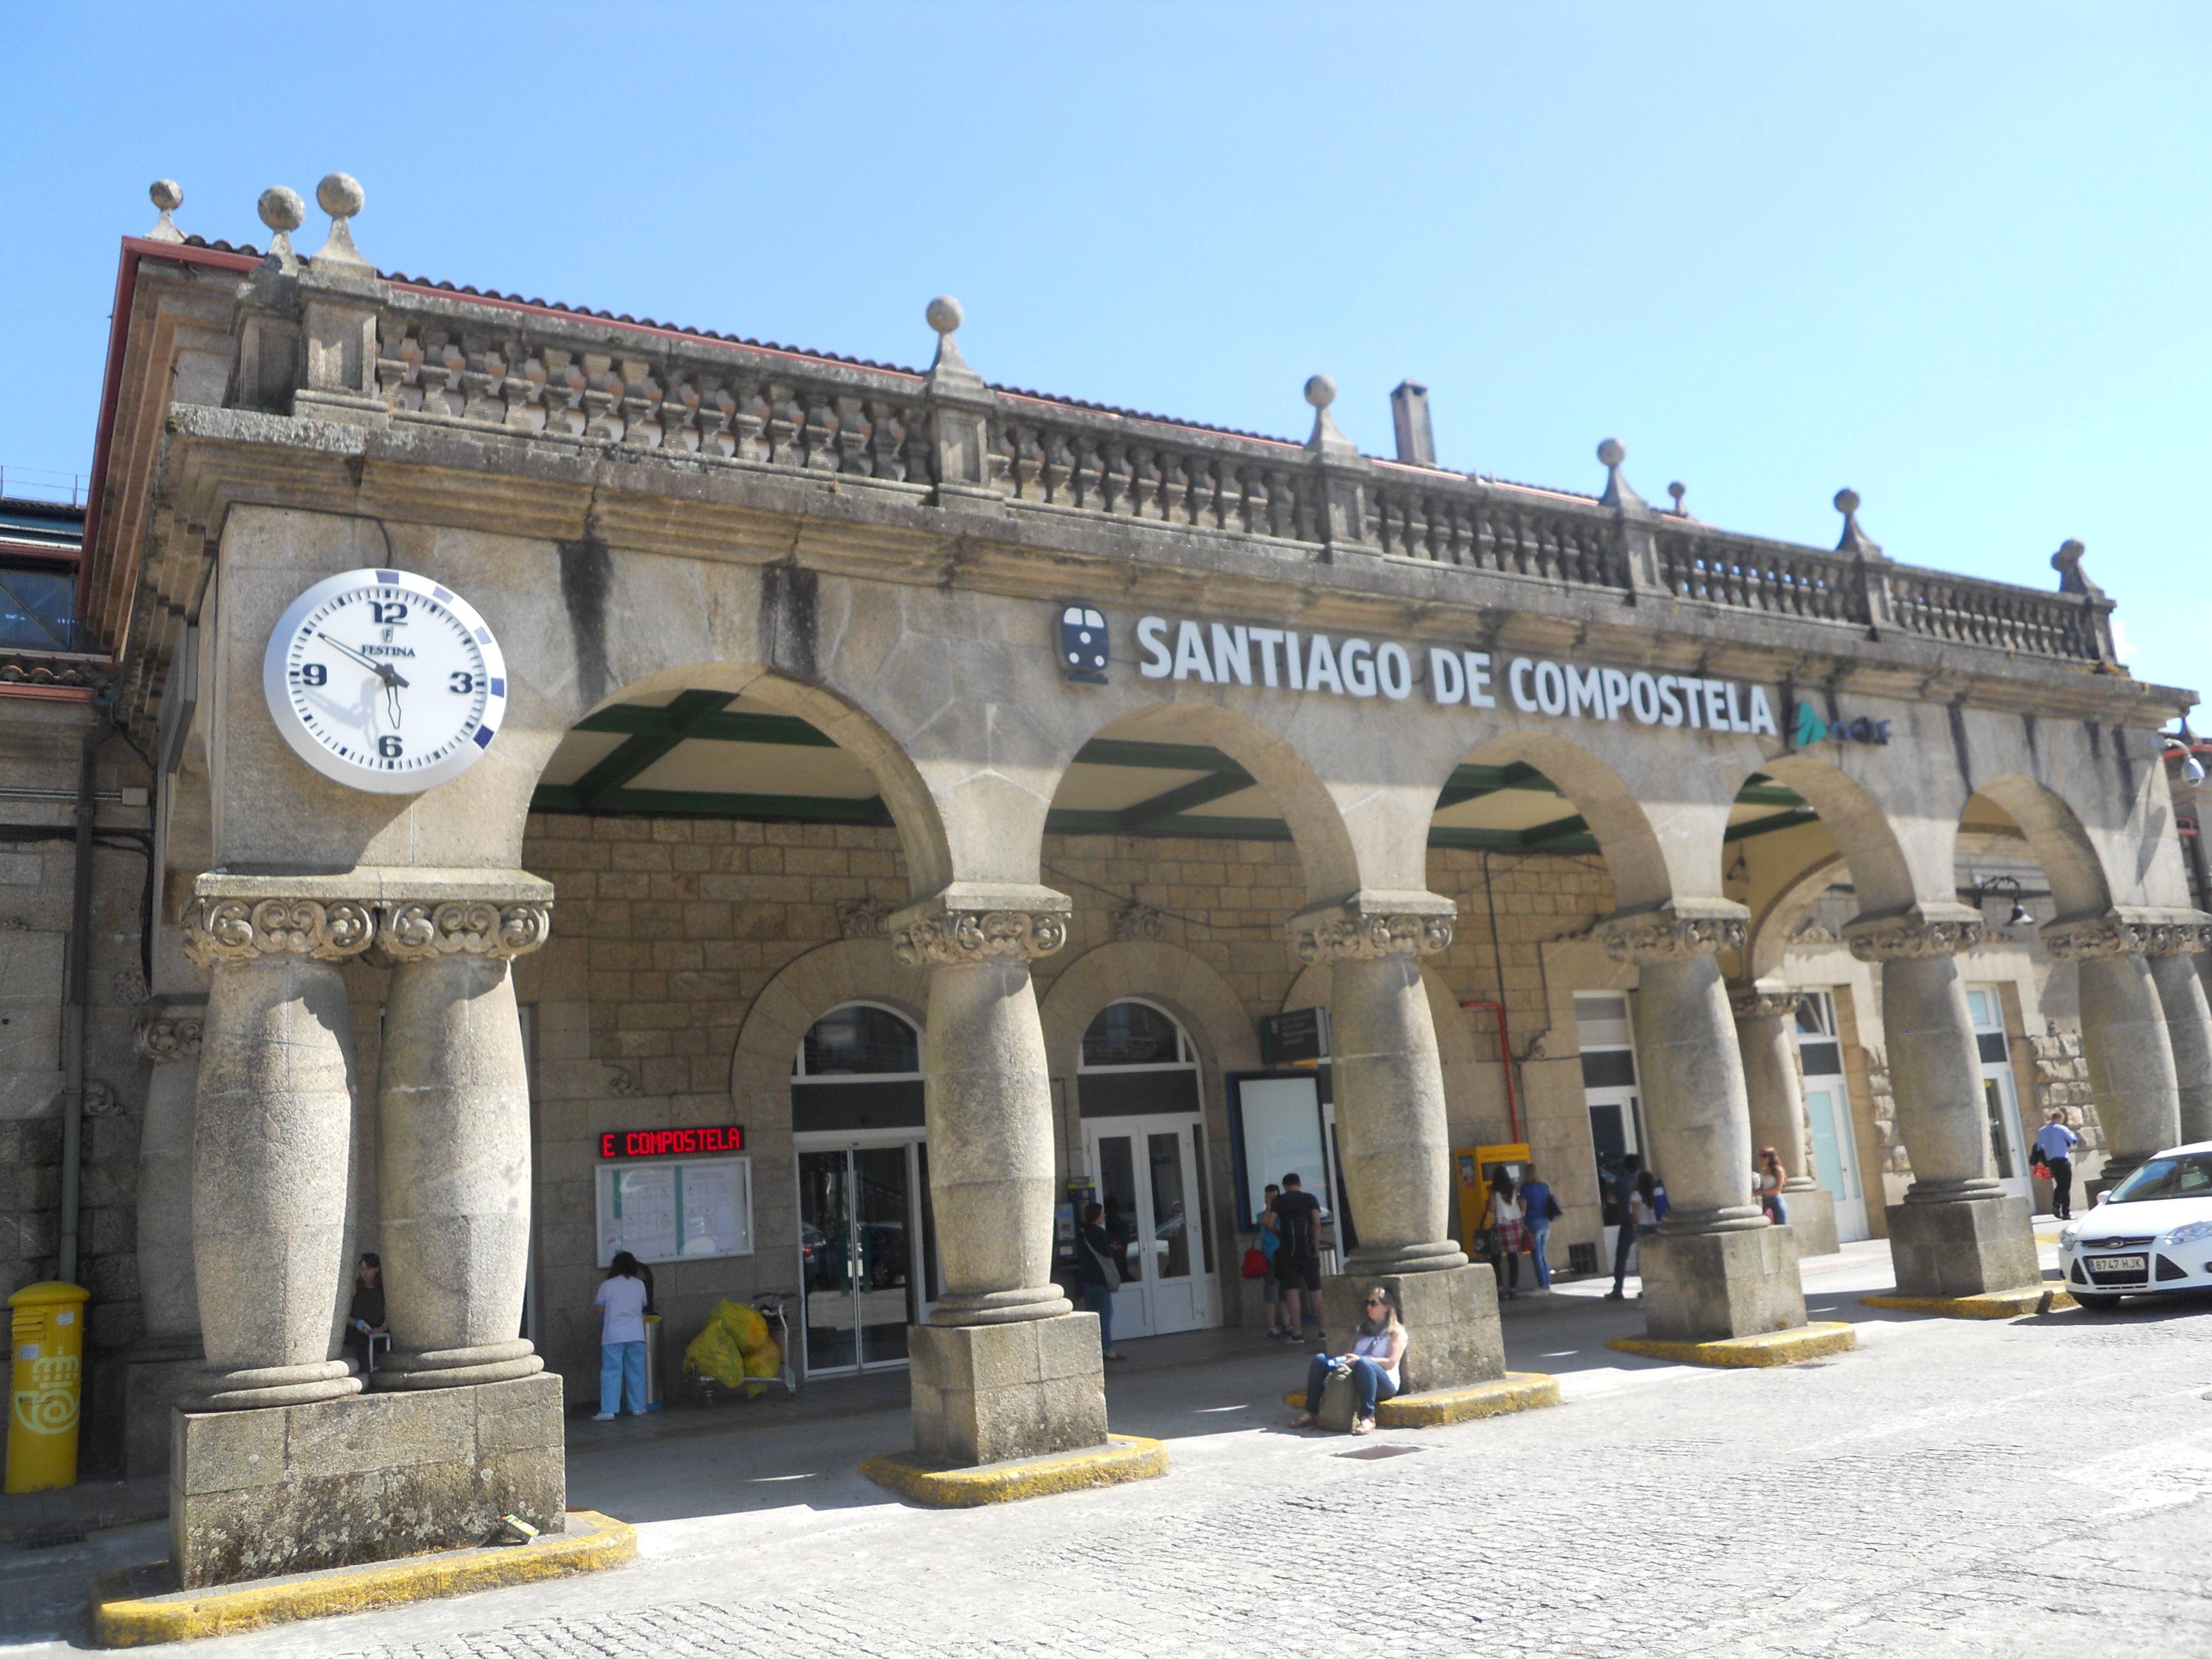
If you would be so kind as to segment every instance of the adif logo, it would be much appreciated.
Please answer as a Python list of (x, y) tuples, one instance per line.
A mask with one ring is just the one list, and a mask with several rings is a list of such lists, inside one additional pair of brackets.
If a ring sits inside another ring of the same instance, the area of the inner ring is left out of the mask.
[(1810, 702), (1802, 700), (1796, 702), (1791, 747), (1801, 750), (1831, 738), (1840, 743), (1856, 743), (1881, 746), (1890, 743), (1890, 722), (1862, 716), (1833, 724), (1823, 720)]
[(1060, 652), (1066, 678), (1070, 682), (1106, 684), (1109, 653), (1106, 620), (1097, 609), (1071, 604), (1064, 608), (1060, 624)]

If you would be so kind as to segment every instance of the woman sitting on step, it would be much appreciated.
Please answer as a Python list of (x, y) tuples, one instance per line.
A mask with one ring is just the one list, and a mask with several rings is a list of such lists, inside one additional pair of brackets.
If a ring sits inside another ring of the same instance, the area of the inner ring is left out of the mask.
[(1358, 1325), (1351, 1352), (1346, 1355), (1316, 1354), (1310, 1364), (1305, 1410), (1291, 1419), (1291, 1427), (1313, 1427), (1317, 1422), (1326, 1387), (1333, 1371), (1347, 1367), (1355, 1401), (1352, 1432), (1358, 1436), (1373, 1432), (1377, 1403), (1396, 1395), (1401, 1387), (1401, 1364), (1409, 1340), (1392, 1295), (1385, 1286), (1376, 1285), (1365, 1297), (1365, 1317)]

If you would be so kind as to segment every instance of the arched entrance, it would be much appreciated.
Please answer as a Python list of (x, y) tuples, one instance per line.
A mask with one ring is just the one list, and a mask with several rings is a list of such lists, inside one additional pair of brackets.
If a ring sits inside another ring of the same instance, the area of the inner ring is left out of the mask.
[(1148, 1000), (1125, 998), (1101, 1010), (1083, 1035), (1076, 1081), (1085, 1161), (1105, 1212), (1103, 1224), (1120, 1251), (1123, 1285), (1115, 1298), (1116, 1336), (1148, 1337), (1218, 1323), (1203, 1195), (1206, 1192), (1205, 1134), (1197, 1050), (1175, 1016)]
[(920, 1030), (906, 1013), (881, 1003), (857, 1000), (838, 1005), (809, 1026), (791, 1062), (791, 1091), (805, 1370), (811, 1378), (903, 1366), (908, 1359), (908, 1328), (926, 1321), (937, 1285), (936, 1252), (928, 1195)]

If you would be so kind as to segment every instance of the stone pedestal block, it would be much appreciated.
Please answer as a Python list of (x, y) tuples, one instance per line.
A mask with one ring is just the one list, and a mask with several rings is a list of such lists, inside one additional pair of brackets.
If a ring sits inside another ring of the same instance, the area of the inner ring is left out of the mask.
[(1834, 1194), (1815, 1182), (1784, 1188), (1783, 1197), (1798, 1258), (1835, 1254), (1840, 1250)]
[(1788, 1227), (1767, 1225), (1708, 1232), (1660, 1234), (1640, 1242), (1644, 1304), (1649, 1336), (1656, 1340), (1703, 1342), (1759, 1335), (1805, 1325), (1806, 1315), (1794, 1237)]
[(1403, 1394), (1428, 1393), (1498, 1380), (1506, 1373), (1494, 1273), (1486, 1263), (1473, 1263), (1455, 1268), (1415, 1273), (1333, 1276), (1324, 1282), (1323, 1304), (1331, 1352), (1348, 1352), (1364, 1313), (1364, 1299), (1373, 1285), (1381, 1284), (1396, 1296), (1409, 1339), (1401, 1371)]
[(362, 1395), (252, 1410), (175, 1413), (170, 1476), (172, 1559), (184, 1589), (376, 1561), (485, 1541), (502, 1514), (513, 1513), (546, 1531), (563, 1527), (566, 1493), (561, 1378), (549, 1372), (514, 1382), (408, 1393)]
[(1962, 1201), (1918, 1203), (1911, 1200), (1887, 1208), (1888, 1231), (1899, 1295), (1948, 1298), (2018, 1289), (2040, 1284), (2041, 1271), (2033, 1233), (2028, 1200), (2018, 1197), (1989, 1196)]
[(187, 1338), (149, 1338), (134, 1345), (127, 1356), (125, 1384), (125, 1473), (128, 1480), (158, 1478), (170, 1469), (173, 1413), (180, 1401), (195, 1391), (205, 1371), (205, 1359), (196, 1334)]
[(1077, 1312), (1044, 1319), (985, 1325), (909, 1327), (908, 1332), (915, 1455), (921, 1460), (959, 1467), (1047, 1455), (1104, 1445), (1109, 1437), (1097, 1316)]

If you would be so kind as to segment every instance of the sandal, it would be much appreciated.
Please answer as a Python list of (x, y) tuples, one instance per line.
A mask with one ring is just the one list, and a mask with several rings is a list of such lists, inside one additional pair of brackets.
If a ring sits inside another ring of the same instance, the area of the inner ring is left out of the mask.
[(1301, 1412), (1291, 1419), (1290, 1426), (1295, 1429), (1313, 1427), (1317, 1420), (1311, 1412)]
[(1376, 1426), (1374, 1419), (1370, 1418), (1361, 1418), (1355, 1420), (1350, 1431), (1353, 1436), (1365, 1436), (1373, 1433)]

